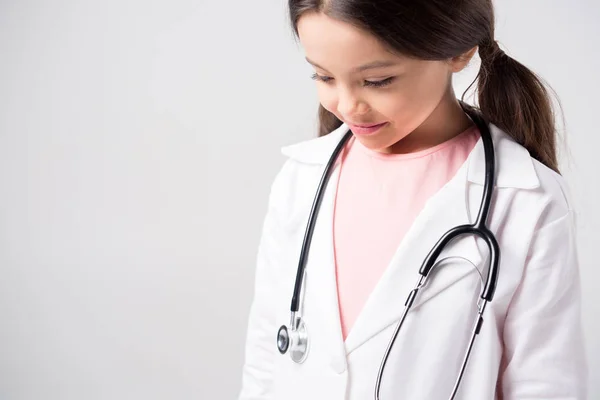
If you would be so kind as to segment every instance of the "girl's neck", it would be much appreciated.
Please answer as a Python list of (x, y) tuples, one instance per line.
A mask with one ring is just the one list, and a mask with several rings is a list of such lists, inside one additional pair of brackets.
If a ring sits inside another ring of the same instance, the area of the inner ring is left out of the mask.
[(451, 88), (431, 114), (420, 126), (408, 135), (393, 145), (386, 149), (386, 153), (397, 154), (403, 154), (421, 151), (437, 145), (453, 138), (466, 130), (474, 124), (470, 118), (466, 115), (455, 96)]

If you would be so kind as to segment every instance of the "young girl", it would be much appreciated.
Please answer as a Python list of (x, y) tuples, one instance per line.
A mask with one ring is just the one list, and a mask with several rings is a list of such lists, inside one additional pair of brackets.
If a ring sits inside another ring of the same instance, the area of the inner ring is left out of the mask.
[[(289, 0), (291, 23), (314, 70), (319, 100), (320, 137), (283, 148), (287, 160), (272, 184), (258, 255), (254, 300), (250, 311), (240, 400), (321, 400), (410, 399), (418, 400), (463, 399), (585, 399), (587, 374), (580, 317), (580, 287), (572, 205), (557, 164), (553, 113), (546, 89), (532, 72), (500, 50), (494, 38), (494, 15), (491, 0)], [(413, 296), (422, 263), (444, 233), (459, 225), (475, 223), (490, 175), (486, 165), (488, 136), (495, 156), (491, 207), (484, 221), (499, 245), (474, 235), (464, 235), (451, 241), (438, 256), (430, 276)], [(477, 51), (482, 61), (478, 77), (478, 111), (455, 99), (451, 76), (465, 68)], [(301, 250), (317, 187), (335, 149), (341, 150), (331, 165), (307, 254)], [(295, 290), (301, 252), (305, 263), (297, 313), (290, 315), (290, 301)], [(497, 277), (497, 283), (489, 285), (488, 277)]]

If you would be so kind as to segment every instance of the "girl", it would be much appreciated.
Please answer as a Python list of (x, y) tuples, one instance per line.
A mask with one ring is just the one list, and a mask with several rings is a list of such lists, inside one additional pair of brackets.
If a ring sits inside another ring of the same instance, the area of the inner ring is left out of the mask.
[[(306, 59), (314, 68), (319, 100), (320, 137), (283, 148), (287, 160), (272, 184), (258, 255), (254, 300), (250, 311), (240, 400), (283, 399), (287, 400), (444, 399), (586, 399), (586, 366), (580, 317), (580, 290), (573, 212), (565, 184), (558, 170), (553, 112), (546, 88), (532, 72), (500, 50), (494, 38), (494, 15), (491, 0), (288, 0), (292, 26), (305, 51)], [(463, 374), (461, 368), (478, 313), (477, 304), (493, 259), (482, 239), (467, 235), (449, 243), (436, 262), (435, 269), (403, 320), (405, 300), (429, 251), (447, 230), (476, 220), (486, 178), (486, 156), (473, 109), (455, 98), (451, 76), (464, 69), (477, 51), (482, 61), (478, 77), (478, 108), (494, 146), (496, 175), (487, 225), (498, 241), (500, 255), (498, 281)], [(316, 189), (334, 149), (349, 129), (352, 135), (337, 158), (320, 207), (305, 268), (300, 315), (310, 341), (306, 356), (287, 349), (287, 340), (299, 341), (280, 325), (290, 324), (290, 305), (303, 238)], [(400, 319), (405, 321), (390, 349)]]

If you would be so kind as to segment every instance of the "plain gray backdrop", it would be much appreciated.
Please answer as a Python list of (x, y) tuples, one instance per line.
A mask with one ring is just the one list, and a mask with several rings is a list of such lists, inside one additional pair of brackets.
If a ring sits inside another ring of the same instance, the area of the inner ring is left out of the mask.
[[(56, 0), (0, 0), (0, 290), (0, 400), (234, 399), (239, 391), (248, 311), (253, 294), (254, 262), (270, 183), (282, 163), (279, 147), (316, 136), (317, 94), (301, 47), (295, 43), (288, 25), (285, 0), (238, 1), (174, 0)], [(497, 0), (497, 38), (505, 51), (540, 74), (557, 91), (564, 109), (568, 152), (562, 152), (562, 167), (571, 187), (579, 216), (579, 244), (584, 302), (584, 320), (590, 364), (590, 399), (600, 399), (600, 319), (598, 254), (600, 145), (598, 123), (600, 3), (593, 0)], [(480, 68), (477, 60), (454, 80), (460, 96)]]

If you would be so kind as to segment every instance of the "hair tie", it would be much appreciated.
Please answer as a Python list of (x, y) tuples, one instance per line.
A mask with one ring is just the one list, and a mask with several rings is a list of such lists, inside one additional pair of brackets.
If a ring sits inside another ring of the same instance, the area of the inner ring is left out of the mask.
[(486, 40), (479, 45), (479, 53), (481, 58), (483, 62), (491, 62), (499, 56), (505, 53), (503, 51), (499, 46), (497, 40)]

